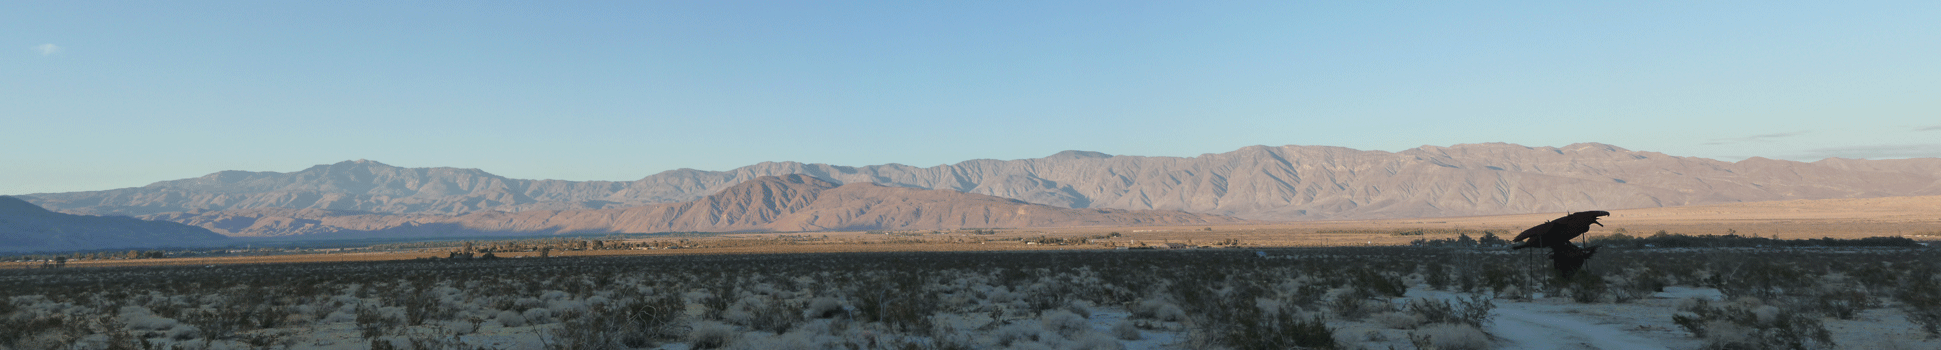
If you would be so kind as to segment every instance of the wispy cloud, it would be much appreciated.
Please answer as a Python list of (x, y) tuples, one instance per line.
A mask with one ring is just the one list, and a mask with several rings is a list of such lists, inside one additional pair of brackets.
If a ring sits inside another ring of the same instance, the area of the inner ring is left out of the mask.
[(1911, 158), (1941, 157), (1941, 144), (1896, 144), (1892, 145), (1879, 145), (1836, 147), (1809, 149), (1789, 159), (1813, 160), (1836, 157), (1840, 158), (1863, 159), (1888, 159)]
[(53, 55), (61, 52), (64, 49), (61, 47), (50, 43), (48, 44), (44, 44), (33, 47), (32, 50), (38, 52), (44, 56)]
[(1777, 133), (1754, 135), (1745, 137), (1733, 138), (1716, 139), (1703, 143), (1703, 145), (1719, 145), (1752, 142), (1769, 142), (1775, 139), (1785, 138), (1805, 134), (1805, 130), (1796, 132)]
[(1916, 127), (1915, 126), (1914, 131), (1936, 131), (1941, 130), (1941, 125), (1932, 125), (1934, 126)]

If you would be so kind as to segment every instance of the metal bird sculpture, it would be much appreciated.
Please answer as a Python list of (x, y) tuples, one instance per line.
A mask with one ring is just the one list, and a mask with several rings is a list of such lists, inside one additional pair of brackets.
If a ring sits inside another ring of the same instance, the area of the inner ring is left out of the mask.
[(1550, 247), (1554, 249), (1561, 245), (1569, 245), (1571, 240), (1589, 231), (1590, 224), (1604, 225), (1597, 221), (1599, 217), (1611, 215), (1606, 211), (1587, 211), (1572, 213), (1560, 218), (1552, 220), (1528, 229), (1519, 234), (1511, 241), (1524, 243), (1511, 247), (1517, 249), (1536, 247)]
[(1591, 224), (1604, 225), (1598, 221), (1599, 217), (1610, 216), (1608, 211), (1588, 211), (1573, 213), (1529, 228), (1518, 235), (1511, 241), (1524, 243), (1511, 247), (1515, 249), (1538, 247), (1548, 248), (1553, 252), (1549, 257), (1553, 263), (1553, 268), (1558, 271), (1563, 278), (1569, 278), (1584, 266), (1588, 259), (1596, 253), (1598, 247), (1581, 248), (1569, 242), (1588, 232)]
[(1553, 268), (1557, 270), (1563, 278), (1568, 279), (1584, 266), (1586, 261), (1595, 254), (1599, 247), (1595, 246), (1584, 248), (1579, 248), (1574, 245), (1568, 244), (1552, 246), (1552, 253), (1549, 258), (1553, 261)]

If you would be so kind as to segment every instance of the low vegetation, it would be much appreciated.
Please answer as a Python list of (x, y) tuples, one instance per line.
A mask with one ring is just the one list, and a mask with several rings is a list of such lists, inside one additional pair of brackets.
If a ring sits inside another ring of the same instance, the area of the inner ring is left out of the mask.
[[(554, 349), (629, 349), (681, 343), (693, 349), (884, 348), (913, 349), (1026, 348), (1118, 349), (1130, 342), (1151, 342), (1169, 347), (1250, 349), (1357, 348), (1368, 342), (1443, 349), (1490, 348), (1491, 311), (1499, 302), (1530, 299), (1540, 293), (1584, 303), (1626, 303), (1676, 285), (1718, 288), (1730, 301), (1694, 301), (1673, 318), (1709, 348), (1834, 348), (1821, 319), (1848, 319), (1869, 309), (1899, 309), (1929, 334), (1941, 333), (1941, 258), (1931, 250), (1898, 248), (1798, 249), (1616, 249), (1600, 253), (1589, 270), (1569, 280), (1556, 278), (1537, 255), (1471, 246), (1458, 248), (1417, 247), (881, 253), (434, 259), (384, 262), (33, 269), (0, 270), (0, 348), (177, 349), (283, 348), (330, 343), (374, 348), (423, 349), (503, 348), (520, 340)], [(1455, 298), (1409, 297), (1411, 288), (1450, 292)], [(342, 340), (318, 336), (335, 328)]]

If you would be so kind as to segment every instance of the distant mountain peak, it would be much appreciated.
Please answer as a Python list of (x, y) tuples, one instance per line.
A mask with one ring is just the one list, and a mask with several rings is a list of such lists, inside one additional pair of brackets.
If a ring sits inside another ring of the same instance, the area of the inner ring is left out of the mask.
[(790, 173), (790, 175), (764, 175), (748, 181), (742, 181), (733, 187), (728, 187), (728, 192), (738, 189), (753, 189), (753, 187), (806, 187), (806, 189), (836, 189), (840, 187), (839, 183), (832, 183), (797, 173)]
[(1114, 156), (1104, 153), (1092, 151), (1072, 150), (1066, 150), (1044, 158), (1045, 159), (1082, 159), (1105, 158), (1110, 158)]
[(354, 167), (395, 167), (381, 162), (368, 160), (369, 159), (357, 159), (355, 160), (346, 160), (333, 163), (314, 166), (312, 168), (320, 167), (331, 168)]
[(137, 247), (184, 247), (223, 244), (227, 238), (203, 228), (173, 222), (140, 220), (135, 218), (76, 215), (52, 212), (19, 198), (0, 195), (0, 252), (70, 251), (75, 250), (113, 249)]
[(0, 215), (44, 215), (54, 213), (24, 200), (11, 196), (0, 196)]

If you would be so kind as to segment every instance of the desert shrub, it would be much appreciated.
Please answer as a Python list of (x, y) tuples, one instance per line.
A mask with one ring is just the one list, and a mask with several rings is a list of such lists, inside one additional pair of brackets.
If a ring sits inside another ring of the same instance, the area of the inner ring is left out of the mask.
[(1069, 337), (1091, 330), (1085, 318), (1069, 311), (1063, 310), (1053, 310), (1044, 313), (1041, 319), (1041, 326), (1044, 330)]
[(551, 310), (544, 308), (531, 308), (523, 311), (521, 314), (526, 322), (532, 324), (541, 324), (552, 323), (554, 314)]
[[(1489, 306), (1465, 306), (1460, 299), (1394, 313), (1393, 295), (1414, 278), (1430, 284), (1441, 269), (1450, 290), (1511, 297), (1572, 288), (1568, 281), (1554, 280), (1540, 254), (1505, 254), (1494, 250), (1417, 248), (1305, 248), (1274, 251), (1267, 260), (1248, 251), (783, 254), (472, 260), (468, 261), (233, 265), (223, 266), (0, 270), (0, 287), (9, 297), (0, 312), (0, 348), (104, 347), (116, 342), (117, 327), (162, 344), (207, 337), (222, 345), (275, 347), (288, 327), (319, 327), (309, 321), (353, 323), (363, 313), (362, 329), (380, 329), (371, 337), (420, 348), (488, 348), (456, 341), (471, 318), (486, 319), (498, 312), (509, 327), (531, 326), (519, 310), (544, 309), (562, 324), (517, 331), (545, 333), (553, 344), (596, 348), (617, 338), (620, 346), (640, 348), (694, 334), (692, 325), (710, 319), (749, 325), (729, 333), (758, 330), (764, 319), (788, 319), (792, 332), (774, 336), (727, 336), (726, 347), (794, 346), (793, 333), (841, 340), (869, 330), (876, 342), (851, 339), (858, 347), (939, 349), (972, 345), (935, 332), (938, 312), (994, 314), (1002, 320), (1090, 310), (1088, 303), (1123, 306), (1135, 316), (1113, 328), (1183, 328), (1185, 346), (1202, 348), (1301, 347), (1300, 335), (1328, 333), (1316, 315), (1373, 315), (1377, 323), (1392, 315), (1423, 314), (1417, 333), (1428, 323), (1486, 324)], [(1741, 326), (1728, 317), (1682, 312), (1693, 329), (1725, 329), (1712, 333), (1758, 334), (1794, 314), (1839, 316), (1884, 304), (1903, 306), (1914, 323), (1941, 324), (1933, 284), (1935, 253), (1922, 250), (1874, 249), (1855, 254), (1802, 250), (1606, 250), (1597, 261), (1606, 294), (1624, 300), (1623, 291), (1649, 292), (1671, 283), (1720, 288), (1732, 296), (1755, 296), (1790, 309), (1748, 308), (1758, 325)], [(1126, 331), (1078, 332), (1064, 340), (1031, 321), (1019, 330), (996, 321), (972, 331), (1032, 336), (1009, 345), (973, 344), (979, 347), (1104, 347)], [(1379, 332), (1356, 330), (1345, 341), (1389, 341)], [(153, 316), (121, 317), (127, 305), (147, 308)], [(1839, 288), (1824, 281), (1838, 273), (1851, 281)], [(708, 311), (696, 317), (684, 314), (690, 302)], [(742, 302), (740, 316), (722, 317), (738, 303)], [(850, 347), (839, 343), (819, 342), (816, 347)], [(760, 317), (771, 308), (784, 317)], [(115, 317), (121, 324), (101, 323), (102, 317)]]
[(1061, 348), (1076, 350), (1122, 350), (1126, 347), (1116, 340), (1098, 333), (1087, 333), (1072, 339)]
[(455, 311), (445, 308), (439, 299), (440, 294), (433, 290), (425, 289), (417, 289), (406, 292), (394, 299), (404, 310), (404, 325), (423, 325), (428, 320), (436, 320), (449, 319)]
[(866, 322), (881, 322), (898, 331), (928, 332), (933, 328), (930, 317), (936, 310), (935, 294), (924, 291), (921, 286), (925, 285), (918, 277), (905, 275), (871, 281), (863, 286), (858, 294), (857, 313), (860, 320)]
[(559, 327), (550, 329), (550, 337), (542, 337), (547, 349), (619, 349), (632, 347), (623, 343), (628, 325), (626, 316), (604, 305), (584, 313), (572, 312), (573, 317), (563, 317), (566, 321)]
[(1561, 284), (1566, 286), (1563, 294), (1568, 296), (1572, 300), (1579, 303), (1593, 303), (1601, 301), (1602, 297), (1606, 295), (1609, 289), (1604, 278), (1590, 271), (1579, 271), (1568, 278)]
[(624, 305), (607, 313), (611, 317), (625, 318), (620, 331), (620, 341), (625, 345), (636, 348), (645, 347), (652, 344), (654, 340), (667, 339), (684, 311), (684, 306), (678, 295), (664, 294), (657, 297), (648, 297)]
[(1092, 315), (1092, 306), (1089, 302), (1082, 300), (1072, 300), (1064, 306), (1064, 310), (1065, 310), (1078, 315)]
[(1479, 350), (1491, 348), (1489, 336), (1476, 327), (1468, 324), (1457, 324), (1439, 323), (1429, 325), (1410, 333), (1410, 339), (1417, 349), (1460, 350)]
[(807, 308), (804, 312), (805, 318), (816, 318), (823, 319), (832, 318), (843, 314), (844, 310), (841, 303), (837, 299), (829, 297), (817, 297), (809, 302)]
[(1041, 340), (1043, 334), (1041, 329), (1035, 329), (1020, 323), (1014, 323), (997, 328), (992, 336), (995, 342), (1000, 346), (1011, 347), (1021, 342), (1036, 342)]
[(1463, 324), (1480, 327), (1489, 322), (1494, 304), (1491, 299), (1481, 296), (1465, 296), (1451, 300), (1424, 298), (1411, 299), (1406, 305), (1406, 309), (1420, 316), (1428, 323), (1448, 323)]
[(1333, 331), (1327, 327), (1325, 321), (1319, 318), (1301, 319), (1291, 313), (1283, 313), (1275, 316), (1266, 316), (1264, 322), (1251, 322), (1247, 319), (1236, 320), (1241, 324), (1231, 333), (1227, 334), (1223, 342), (1232, 347), (1242, 349), (1281, 349), (1304, 348), (1332, 348), (1336, 346), (1332, 335)]
[(1670, 285), (1662, 274), (1648, 267), (1639, 267), (1626, 269), (1619, 273), (1614, 273), (1605, 277), (1607, 286), (1606, 290), (1612, 297), (1615, 302), (1624, 303), (1654, 293), (1663, 291), (1664, 286)]
[(1452, 280), (1449, 275), (1447, 265), (1438, 263), (1427, 263), (1422, 271), (1424, 283), (1431, 289), (1442, 290), (1448, 288)]
[(733, 326), (718, 322), (704, 321), (696, 324), (686, 337), (687, 344), (693, 349), (713, 349), (725, 346), (734, 340), (737, 333)]
[(752, 329), (777, 333), (785, 333), (803, 320), (798, 310), (802, 310), (801, 303), (792, 301), (780, 300), (774, 300), (763, 297), (750, 297), (761, 301), (751, 302), (747, 311), (746, 326)]
[(518, 327), (525, 326), (526, 322), (525, 318), (521, 313), (509, 310), (504, 310), (497, 313), (494, 319), (500, 323), (503, 327)]
[(1427, 320), (1426, 318), (1414, 313), (1391, 312), (1372, 315), (1370, 320), (1385, 327), (1393, 329), (1411, 329)]
[(724, 287), (719, 287), (714, 289), (715, 293), (697, 293), (699, 297), (693, 299), (705, 307), (705, 312), (703, 317), (709, 319), (720, 319), (732, 304), (734, 299), (730, 297), (730, 288)]
[(1130, 320), (1122, 319), (1111, 326), (1111, 331), (1114, 337), (1121, 340), (1139, 340), (1143, 338), (1137, 326)]
[(1920, 325), (1924, 331), (1928, 333), (1928, 338), (1933, 339), (1941, 336), (1941, 309), (1929, 308), (1924, 309), (1912, 308), (1907, 308), (1905, 310), (1910, 321)]
[(126, 327), (133, 330), (156, 331), (163, 331), (174, 328), (178, 324), (177, 320), (156, 316), (147, 309), (139, 306), (125, 306), (120, 309), (119, 317)]
[(43, 314), (30, 317), (10, 317), (0, 318), (0, 344), (7, 345), (13, 348), (25, 349), (34, 348), (56, 348), (63, 347), (69, 343), (69, 339), (78, 338), (80, 334), (71, 334), (72, 328), (68, 318), (58, 314)]
[(1680, 313), (1673, 316), (1674, 322), (1705, 341), (1705, 347), (1709, 349), (1812, 349), (1833, 347), (1831, 335), (1818, 319), (1799, 312), (1761, 304), (1755, 299), (1748, 298), (1725, 305), (1715, 306), (1701, 299), (1695, 300)]
[(1363, 319), (1370, 315), (1391, 311), (1394, 311), (1394, 305), (1383, 298), (1377, 298), (1363, 294), (1358, 290), (1345, 293), (1341, 293), (1332, 298), (1327, 308), (1333, 311), (1335, 315), (1345, 319)]
[(1520, 298), (1524, 297), (1523, 293), (1527, 293), (1533, 284), (1532, 271), (1536, 269), (1548, 270), (1547, 267), (1534, 268), (1530, 267), (1518, 268), (1520, 262), (1507, 259), (1500, 259), (1495, 261), (1481, 263), (1472, 268), (1459, 270), (1464, 276), (1460, 278), (1467, 287), (1463, 291), (1482, 293), (1491, 292), (1509, 297)]
[(1357, 269), (1352, 284), (1355, 288), (1364, 289), (1365, 294), (1377, 296), (1400, 297), (1404, 295), (1407, 290), (1406, 284), (1397, 276), (1373, 269)]
[(1921, 327), (1932, 338), (1941, 337), (1941, 276), (1941, 267), (1937, 267), (1933, 261), (1929, 260), (1909, 268), (1900, 280), (1897, 297), (1902, 303), (1908, 319)]
[[(1190, 306), (1189, 320), (1192, 326), (1189, 330), (1189, 347), (1207, 347), (1222, 346), (1243, 349), (1330, 348), (1335, 346), (1332, 332), (1320, 317), (1304, 318), (1293, 312), (1267, 312), (1255, 304), (1268, 290), (1257, 284), (1259, 279), (1236, 276), (1208, 275), (1204, 277), (1221, 279), (1208, 281), (1179, 281), (1170, 291)], [(1348, 298), (1362, 300), (1351, 295), (1369, 292), (1362, 289), (1349, 288)], [(1211, 284), (1222, 288), (1209, 289)]]
[(1133, 317), (1153, 319), (1169, 322), (1175, 322), (1184, 321), (1186, 317), (1185, 311), (1177, 305), (1158, 299), (1148, 299), (1129, 306), (1129, 311)]
[(356, 310), (356, 326), (363, 338), (372, 339), (384, 335), (386, 330), (394, 328), (398, 322), (394, 319), (386, 317), (379, 312), (377, 308), (360, 306)]
[(1848, 289), (1842, 288), (1823, 292), (1808, 305), (1815, 307), (1816, 311), (1827, 316), (1845, 320), (1852, 320), (1863, 310), (1879, 306), (1878, 301), (1863, 289)]

